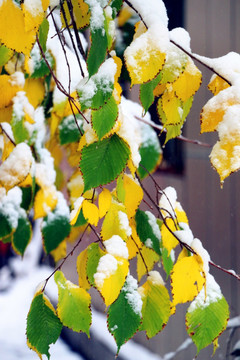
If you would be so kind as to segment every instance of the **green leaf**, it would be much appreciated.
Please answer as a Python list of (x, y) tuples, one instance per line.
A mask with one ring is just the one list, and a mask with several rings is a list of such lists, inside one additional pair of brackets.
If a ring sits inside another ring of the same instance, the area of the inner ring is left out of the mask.
[(12, 244), (15, 251), (22, 256), (23, 256), (24, 253), (27, 246), (31, 239), (32, 233), (32, 229), (30, 221), (27, 219), (26, 215), (22, 214), (25, 216), (20, 216), (18, 220), (18, 225), (13, 235)]
[(29, 210), (31, 203), (32, 199), (32, 195), (33, 189), (31, 186), (26, 186), (28, 187), (21, 187), (22, 194), (22, 198), (21, 207), (27, 211), (28, 210)]
[(116, 186), (117, 196), (119, 201), (124, 204), (125, 201), (126, 191), (124, 187), (123, 175), (121, 173), (117, 180), (117, 188)]
[(162, 260), (164, 269), (166, 273), (168, 279), (169, 274), (170, 276), (171, 271), (173, 268), (174, 263), (172, 258), (170, 254), (168, 257), (168, 251), (165, 247), (162, 251)]
[(23, 142), (29, 138), (29, 134), (25, 126), (24, 125), (24, 117), (21, 117), (20, 119), (19, 115), (14, 112), (14, 109), (13, 111), (13, 116), (12, 114), (11, 124), (13, 132), (14, 137), (16, 144)]
[(54, 309), (49, 301), (43, 293), (39, 292), (34, 296), (28, 315), (27, 320), (27, 332), (28, 346), (38, 353), (45, 354), (50, 359), (49, 349), (49, 345), (56, 342), (61, 333), (62, 325)]
[[(106, 71), (101, 71), (101, 67), (98, 73), (94, 75), (88, 80), (83, 80), (79, 85), (77, 89), (81, 106), (81, 110), (83, 111), (89, 108), (96, 110), (103, 106), (110, 98), (112, 94), (114, 87), (114, 76), (106, 76)], [(107, 62), (111, 60), (109, 59), (105, 61), (104, 66), (107, 67)]]
[(97, 243), (91, 243), (93, 244), (89, 245), (87, 252), (88, 259), (87, 260), (87, 266), (86, 270), (88, 279), (90, 284), (93, 286), (95, 285), (94, 276), (94, 275), (97, 271), (99, 260), (104, 254), (104, 253), (101, 249)]
[(44, 53), (46, 52), (46, 44), (48, 35), (49, 27), (49, 23), (47, 19), (45, 18), (41, 24), (39, 28), (39, 41), (41, 46)]
[[(205, 298), (205, 289), (203, 288), (199, 294), (191, 304), (187, 312), (186, 317), (186, 321), (187, 331), (190, 336), (197, 347), (197, 353), (204, 348), (215, 341), (226, 328), (229, 317), (229, 308), (227, 303), (213, 277), (208, 273), (207, 282), (207, 286), (206, 291), (207, 295)], [(209, 286), (209, 279), (211, 282), (211, 286)]]
[(99, 139), (101, 140), (101, 138), (109, 132), (113, 127), (117, 118), (118, 114), (118, 107), (116, 102), (113, 96), (110, 97), (110, 98), (100, 109), (96, 110), (92, 110), (92, 122), (93, 128), (96, 132)]
[(76, 223), (72, 226), (76, 227), (85, 225), (87, 222), (87, 221), (84, 216), (83, 213), (82, 209), (80, 210)]
[(162, 76), (161, 81), (162, 84), (171, 83), (175, 81), (185, 69), (188, 59), (188, 57), (184, 52), (179, 49), (177, 49), (175, 45), (170, 44), (170, 45), (167, 58), (165, 63), (161, 72)]
[(42, 228), (42, 232), (44, 243), (44, 247), (46, 251), (48, 255), (52, 250), (56, 249), (61, 242), (69, 235), (71, 227), (69, 223), (69, 218), (63, 215), (59, 215), (59, 213), (54, 210), (54, 211), (45, 217), (43, 221)]
[(159, 228), (156, 219), (153, 214), (147, 211), (145, 212), (138, 209), (135, 216), (137, 233), (140, 239), (146, 246), (151, 248), (159, 255), (161, 255), (160, 244), (161, 236)]
[(110, 305), (108, 313), (108, 327), (109, 331), (114, 337), (118, 347), (118, 353), (121, 346), (132, 337), (136, 333), (140, 326), (141, 322), (141, 309), (142, 303), (141, 298), (137, 291), (137, 282), (131, 275), (127, 277), (125, 284), (120, 293), (118, 297), (114, 303)]
[(114, 134), (113, 136), (106, 138), (102, 140), (83, 147), (81, 155), (80, 165), (80, 169), (83, 175), (84, 183), (84, 191), (109, 183), (115, 179), (122, 172), (126, 165), (129, 158), (130, 152), (128, 145), (118, 135)]
[(140, 86), (140, 100), (145, 111), (145, 113), (148, 111), (149, 107), (153, 104), (155, 96), (154, 98), (154, 96), (153, 91), (157, 85), (158, 85), (161, 80), (161, 73), (159, 73), (156, 78)]
[(104, 61), (106, 56), (108, 44), (108, 41), (106, 32), (104, 28), (99, 28), (91, 32), (91, 46), (89, 51), (87, 61), (87, 65), (89, 74), (89, 78), (90, 77), (95, 74), (96, 74), (100, 66)]
[(12, 56), (13, 55), (13, 51), (5, 46), (3, 45), (1, 45), (0, 48), (0, 66), (1, 66), (5, 65)]
[(112, 0), (110, 4), (110, 5), (112, 8), (112, 15), (113, 19), (116, 18), (116, 17), (122, 6), (123, 0)]
[[(79, 141), (81, 136), (73, 115), (66, 116), (68, 117), (63, 118), (58, 128), (59, 130), (59, 136), (60, 144), (63, 145)], [(79, 126), (83, 134), (83, 124), (82, 117), (79, 113), (78, 115), (77, 113), (76, 118)]]
[(141, 123), (141, 128), (142, 142), (140, 147), (139, 152), (141, 156), (141, 161), (137, 171), (141, 179), (146, 178), (144, 177), (148, 176), (148, 172), (152, 173), (156, 169), (160, 162), (162, 158), (162, 151), (157, 134), (156, 133), (149, 125)]
[[(143, 304), (142, 309), (142, 322), (141, 331), (146, 331), (147, 338), (151, 338), (157, 334), (166, 324), (170, 316), (171, 308), (171, 304), (169, 295), (167, 290), (161, 281), (156, 280), (152, 275), (148, 277), (148, 278), (145, 284), (140, 288), (140, 292), (142, 297)], [(149, 274), (156, 274), (158, 272), (154, 271)]]
[(70, 327), (73, 331), (81, 332), (85, 332), (89, 336), (89, 330), (91, 323), (91, 309), (90, 311), (91, 298), (85, 289), (79, 287), (74, 284), (66, 279), (61, 271), (57, 271), (54, 276), (55, 281), (58, 287), (59, 298), (58, 302), (57, 311), (59, 317), (64, 326)]
[(0, 240), (2, 240), (10, 235), (15, 230), (12, 227), (11, 223), (8, 217), (4, 213), (0, 213)]

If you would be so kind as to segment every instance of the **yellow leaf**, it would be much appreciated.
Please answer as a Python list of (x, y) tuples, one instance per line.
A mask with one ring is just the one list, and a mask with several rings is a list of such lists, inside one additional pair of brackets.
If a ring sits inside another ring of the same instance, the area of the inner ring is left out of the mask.
[(235, 91), (234, 87), (231, 87), (221, 91), (215, 96), (208, 101), (203, 108), (201, 114), (201, 133), (215, 131), (222, 120), (225, 113), (229, 107), (236, 104), (240, 104), (240, 98), (238, 92)]
[[(7, 134), (3, 133), (3, 146), (1, 159), (2, 163), (6, 160), (15, 147), (14, 145), (9, 139), (6, 135)], [(1, 133), (1, 129), (0, 127), (0, 131)]]
[(88, 255), (88, 250), (87, 248), (81, 252), (78, 256), (76, 265), (79, 278), (79, 287), (81, 287), (87, 290), (90, 289), (90, 285), (88, 281), (86, 269), (87, 265)]
[[(88, 4), (82, 0), (72, 0), (73, 9), (74, 17), (76, 22), (77, 28), (82, 28), (86, 27), (89, 23), (90, 17), (90, 13)], [(67, 4), (67, 2), (64, 2), (63, 4), (67, 20), (67, 23), (70, 24), (72, 23)], [(65, 27), (67, 25), (64, 20), (63, 14), (61, 14), (62, 22)]]
[(211, 80), (209, 84), (208, 85), (209, 90), (215, 95), (216, 95), (221, 91), (231, 86), (225, 81), (223, 79), (216, 75), (214, 75)]
[[(141, 256), (139, 253), (137, 256), (137, 267), (138, 281), (140, 281), (142, 277), (143, 276), (153, 269), (154, 264), (158, 261), (159, 261), (159, 255), (153, 250), (143, 245), (141, 249)], [(144, 262), (143, 260), (144, 258)]]
[(185, 248), (183, 248), (178, 257), (178, 261), (179, 261), (184, 258), (190, 256), (188, 254), (188, 250)]
[(173, 300), (173, 305), (190, 301), (192, 301), (201, 290), (205, 282), (205, 280), (202, 274), (203, 270), (202, 265), (199, 261), (199, 256), (195, 255), (183, 258), (176, 263), (173, 268), (171, 276), (171, 280)]
[(61, 259), (63, 259), (66, 255), (67, 249), (67, 245), (66, 240), (63, 240), (59, 245), (57, 248), (50, 252), (54, 259), (55, 264), (56, 263)]
[(35, 197), (34, 204), (34, 219), (37, 219), (45, 216), (56, 207), (58, 199), (56, 189), (54, 185), (51, 186), (42, 188), (37, 192), (37, 193)]
[[(179, 243), (177, 239), (176, 239), (168, 229), (165, 224), (162, 224), (161, 229), (162, 243), (165, 249), (166, 248), (168, 251), (168, 256), (169, 256), (173, 248), (174, 249)], [(178, 230), (175, 225), (175, 222), (170, 218), (166, 218), (165, 221), (170, 230), (174, 231)]]
[(27, 78), (29, 79), (26, 79), (24, 87), (24, 91), (26, 92), (26, 95), (31, 105), (35, 108), (41, 104), (44, 98), (45, 93), (45, 89), (43, 80), (39, 79)]
[[(7, 75), (0, 75), (0, 91), (1, 95), (0, 100), (0, 108), (8, 107), (12, 104), (12, 100), (13, 98), (20, 89), (19, 86), (13, 85), (12, 86), (11, 80), (12, 80), (11, 76)], [(3, 121), (1, 117), (1, 122)], [(1, 7), (0, 9), (1, 11)], [(1, 28), (1, 24), (0, 26)]]
[(25, 179), (17, 186), (22, 187), (27, 187), (32, 186), (32, 177), (30, 173), (29, 173)]
[(102, 218), (106, 214), (110, 207), (111, 206), (112, 196), (109, 190), (105, 188), (104, 188), (102, 192), (100, 194), (98, 199), (99, 213), (99, 218)]
[(106, 254), (100, 258), (97, 269), (97, 271), (94, 275), (94, 279), (96, 287), (99, 291), (104, 299), (106, 307), (112, 304), (116, 300), (119, 295), (120, 291), (124, 284), (129, 270), (129, 263), (126, 259), (113, 256), (114, 255)]
[(121, 27), (130, 19), (133, 14), (133, 12), (131, 8), (127, 6), (123, 6), (120, 12), (118, 18), (117, 16), (118, 24)]
[(153, 92), (154, 96), (157, 97), (161, 96), (164, 92), (166, 88), (166, 84), (158, 84), (155, 88)]
[(10, 122), (12, 118), (12, 116), (13, 106), (11, 105), (8, 106), (3, 108), (0, 108), (0, 122), (6, 122), (10, 123)]
[(41, 2), (37, 1), (28, 0), (24, 0), (24, 4), (23, 2), (22, 7), (24, 17), (25, 31), (27, 32), (32, 30), (37, 29), (42, 22), (44, 18), (44, 10)]
[(159, 107), (161, 103), (161, 105), (167, 119), (167, 120), (168, 121), (164, 122), (164, 126), (171, 124), (176, 125), (176, 124), (180, 124), (181, 120), (181, 111), (178, 110), (181, 108), (181, 100), (175, 96), (174, 92), (172, 91), (165, 91), (160, 101), (159, 102)]
[(99, 211), (96, 205), (87, 200), (84, 200), (83, 203), (82, 207), (83, 211), (83, 214), (86, 220), (92, 225), (97, 226), (99, 219)]
[(187, 216), (185, 212), (181, 207), (181, 206), (177, 201), (177, 207), (174, 209), (178, 223), (187, 223), (188, 225), (188, 220)]
[(125, 196), (124, 203), (128, 217), (130, 218), (134, 216), (139, 205), (143, 198), (143, 191), (137, 180), (135, 180), (130, 176), (126, 174), (124, 174), (123, 179), (123, 184), (125, 192)]
[(189, 60), (184, 71), (179, 77), (172, 85), (173, 87), (173, 91), (175, 91), (176, 95), (183, 101), (185, 101), (195, 94), (199, 88), (201, 84), (202, 75), (198, 68), (195, 66), (192, 60)]
[(130, 46), (126, 49), (124, 54), (126, 65), (130, 75), (131, 79), (131, 85), (137, 84), (141, 84), (149, 81), (153, 79), (159, 73), (162, 68), (165, 61), (165, 54), (159, 46), (159, 42), (151, 28), (148, 29), (148, 30), (132, 42)]
[(84, 185), (83, 178), (80, 172), (77, 169), (77, 171), (73, 173), (73, 174), (68, 182), (67, 186), (68, 190), (70, 193), (70, 200), (72, 207), (74, 203), (83, 193), (84, 187)]
[(35, 41), (35, 37), (37, 29), (33, 29), (29, 31), (26, 31), (25, 26), (24, 13), (20, 8), (14, 1), (10, 0), (5, 0), (1, 3), (0, 10), (0, 28), (1, 40), (6, 46), (19, 52), (23, 52), (25, 54), (29, 55), (33, 45)]

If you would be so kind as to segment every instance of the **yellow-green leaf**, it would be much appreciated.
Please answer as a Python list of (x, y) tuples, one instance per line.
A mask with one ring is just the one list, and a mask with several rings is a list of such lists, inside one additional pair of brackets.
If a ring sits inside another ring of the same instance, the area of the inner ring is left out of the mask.
[(79, 287), (68, 280), (68, 282), (61, 271), (57, 271), (54, 276), (55, 281), (58, 287), (59, 298), (58, 301), (57, 312), (60, 319), (64, 326), (66, 326), (77, 332), (85, 332), (90, 337), (89, 330), (91, 323), (91, 312), (90, 308), (91, 300), (89, 293), (87, 293), (85, 289)]

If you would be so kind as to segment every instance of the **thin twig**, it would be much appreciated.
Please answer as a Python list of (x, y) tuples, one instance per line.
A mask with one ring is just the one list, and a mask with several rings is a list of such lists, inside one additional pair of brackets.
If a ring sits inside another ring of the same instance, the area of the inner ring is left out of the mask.
[(78, 48), (84, 60), (85, 59), (86, 61), (86, 56), (82, 45), (78, 30), (76, 24), (73, 12), (73, 6), (71, 0), (67, 0), (67, 4), (68, 6), (69, 12), (72, 22), (73, 28), (75, 35), (77, 43)]
[[(212, 145), (205, 143), (202, 142), (197, 140), (193, 140), (185, 137), (181, 135), (180, 135), (176, 137), (178, 139), (185, 142), (198, 145), (201, 146), (211, 148), (212, 146)], [(167, 131), (162, 125), (158, 125), (151, 121), (149, 121), (145, 119), (141, 118), (137, 116), (135, 116), (136, 119), (146, 124), (147, 124), (156, 129), (166, 133)]]
[(16, 146), (16, 143), (14, 141), (6, 131), (3, 127), (1, 123), (0, 126), (0, 127), (2, 131), (13, 145)]
[(149, 270), (146, 263), (141, 251), (141, 250), (133, 237), (131, 235), (131, 238), (133, 241), (138, 250), (140, 256), (146, 269), (146, 272), (148, 276), (149, 274)]
[[(61, 8), (64, 19), (66, 26), (66, 28), (68, 31), (69, 36), (75, 53), (80, 69), (83, 79), (85, 76), (81, 63), (79, 55), (74, 42), (73, 37), (68, 24), (67, 21), (66, 13), (63, 4), (63, 0), (61, 0), (60, 3)], [(70, 14), (71, 16), (71, 13)], [(72, 24), (73, 26), (73, 23)]]
[(240, 280), (240, 275), (235, 273), (235, 272), (232, 271), (224, 268), (221, 266), (216, 264), (210, 260), (209, 263), (209, 264), (218, 269), (232, 276), (238, 280)]
[(84, 230), (80, 238), (73, 248), (63, 259), (59, 266), (57, 266), (53, 272), (45, 279), (45, 283), (42, 289), (42, 292), (44, 292), (47, 284), (50, 279), (57, 271), (61, 269), (61, 268), (68, 258), (70, 255), (71, 257), (73, 253), (78, 246), (82, 240), (89, 226), (89, 223)]

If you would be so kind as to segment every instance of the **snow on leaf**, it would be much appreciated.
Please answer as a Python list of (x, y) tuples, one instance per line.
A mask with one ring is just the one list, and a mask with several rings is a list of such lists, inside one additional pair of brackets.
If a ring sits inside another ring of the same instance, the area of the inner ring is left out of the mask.
[(27, 32), (39, 27), (42, 22), (44, 18), (44, 12), (43, 5), (41, 0), (34, 0), (36, 1), (29, 0), (25, 0), (22, 6), (23, 16), (24, 14), (24, 19), (25, 31)]
[[(20, 7), (12, 0), (5, 0), (1, 2), (0, 9), (0, 27), (1, 41), (9, 48), (28, 55), (30, 52), (34, 42), (35, 42), (36, 28), (28, 30), (25, 26), (25, 19), (24, 14)], [(11, 28), (11, 31), (7, 31), (5, 30)]]
[(126, 210), (124, 206), (122, 204), (113, 202), (112, 203), (106, 215), (105, 216), (102, 226), (101, 232), (101, 236), (103, 240), (107, 240), (113, 236), (113, 235), (117, 235), (121, 237), (123, 240), (127, 240), (127, 236), (126, 229), (127, 231), (129, 225), (127, 220), (127, 226), (121, 226), (121, 223), (119, 213), (125, 213), (126, 217)]
[(3, 74), (5, 75), (0, 75), (0, 90), (2, 95), (0, 101), (0, 108), (5, 108), (12, 104), (12, 100), (13, 98), (20, 89), (19, 85), (12, 82), (12, 77), (9, 75), (7, 75)]
[(233, 105), (228, 108), (225, 113), (221, 122), (218, 126), (219, 141), (215, 144), (210, 155), (210, 159), (213, 166), (217, 171), (220, 177), (221, 183), (223, 183), (224, 179), (234, 172), (240, 170), (240, 132), (239, 119), (240, 105)]
[(40, 188), (37, 193), (34, 200), (34, 219), (38, 219), (39, 218), (44, 217), (52, 210), (56, 207), (58, 199), (57, 198), (57, 194), (55, 186), (52, 185), (52, 186)]
[(173, 304), (176, 305), (180, 303), (184, 303), (192, 300), (196, 297), (203, 287), (205, 280), (202, 274), (203, 269), (202, 262), (198, 259), (201, 259), (196, 255), (183, 258), (176, 263), (173, 268), (171, 275), (171, 280), (173, 300)]
[(95, 243), (93, 243), (89, 245), (87, 249), (87, 265), (86, 269), (87, 273), (87, 278), (89, 282), (92, 286), (95, 286), (95, 280), (94, 276), (97, 271), (98, 264), (101, 257), (104, 256), (105, 253), (103, 251), (99, 246), (99, 244)]
[(221, 293), (220, 287), (218, 285), (215, 281), (212, 275), (208, 274), (206, 284), (206, 295), (205, 293), (205, 289), (202, 289), (201, 291), (189, 307), (186, 316), (186, 321), (187, 331), (190, 336), (197, 347), (197, 354), (202, 349), (212, 343), (214, 344), (217, 340), (220, 335), (226, 328), (229, 317), (229, 310), (228, 305), (225, 299)]
[(75, 331), (80, 332), (85, 332), (90, 337), (89, 329), (91, 324), (91, 312), (90, 310), (91, 298), (85, 289), (79, 287), (74, 284), (66, 279), (61, 271), (57, 271), (54, 276), (55, 281), (58, 287), (59, 298), (58, 299), (57, 313), (63, 325), (68, 327)]
[(114, 303), (110, 305), (108, 312), (108, 326), (109, 332), (113, 335), (118, 347), (118, 353), (121, 346), (127, 341), (135, 334), (139, 327), (141, 323), (141, 313), (142, 301), (140, 296), (137, 291), (137, 283), (135, 279), (129, 274), (125, 283), (117, 299)]
[(125, 62), (131, 78), (131, 84), (141, 84), (149, 81), (156, 77), (162, 68), (165, 61), (165, 55), (164, 50), (159, 43), (156, 32), (151, 28), (134, 40), (127, 48), (124, 53)]
[(62, 325), (53, 307), (47, 297), (41, 292), (37, 292), (34, 297), (32, 301), (31, 306), (27, 318), (27, 330), (26, 330), (28, 342), (28, 346), (38, 354), (45, 354), (50, 359), (49, 349), (49, 345), (56, 342), (60, 334), (62, 329)]
[(126, 259), (114, 256), (110, 254), (104, 254), (100, 259), (98, 264), (96, 273), (94, 275), (94, 279), (96, 288), (98, 289), (104, 300), (106, 307), (110, 305), (117, 299), (122, 288), (125, 282), (129, 269), (129, 263)]
[[(160, 274), (155, 271), (152, 271), (143, 286), (139, 288), (139, 292), (142, 298), (143, 303), (142, 310), (142, 324), (140, 329), (146, 332), (147, 337), (151, 338), (157, 334), (167, 323), (171, 313), (171, 304), (169, 294), (160, 276)], [(161, 304), (161, 306), (158, 305)]]
[(172, 85), (173, 87), (173, 91), (175, 91), (176, 95), (183, 101), (185, 101), (195, 94), (199, 88), (201, 84), (201, 81), (202, 77), (201, 73), (198, 69), (194, 64), (192, 60), (189, 59), (185, 69), (184, 70), (184, 71)]
[(221, 91), (231, 86), (224, 80), (218, 76), (217, 75), (213, 75), (209, 84), (208, 85), (209, 90), (215, 95), (216, 95)]
[(30, 171), (33, 159), (31, 150), (28, 145), (24, 143), (19, 143), (13, 150), (8, 157), (2, 164), (0, 167), (0, 181), (1, 185), (5, 187), (6, 189), (10, 189), (19, 184), (27, 177)]

